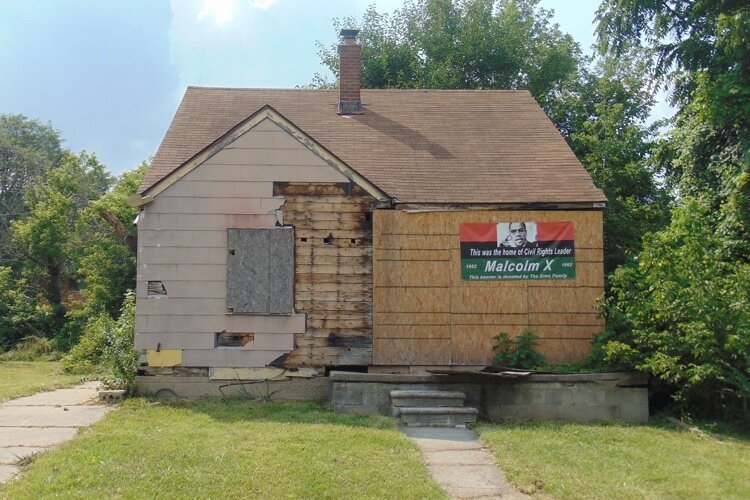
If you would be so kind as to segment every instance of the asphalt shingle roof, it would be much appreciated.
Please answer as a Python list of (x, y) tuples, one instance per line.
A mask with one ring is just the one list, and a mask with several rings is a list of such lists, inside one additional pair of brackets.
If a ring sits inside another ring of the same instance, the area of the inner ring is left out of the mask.
[(287, 90), (212, 88), (189, 87), (141, 185), (141, 194), (265, 105), (271, 106), (348, 165), (396, 200), (411, 203), (533, 203), (602, 202), (607, 200), (528, 91), (392, 90), (361, 90), (364, 114), (347, 116), (337, 115), (338, 90)]

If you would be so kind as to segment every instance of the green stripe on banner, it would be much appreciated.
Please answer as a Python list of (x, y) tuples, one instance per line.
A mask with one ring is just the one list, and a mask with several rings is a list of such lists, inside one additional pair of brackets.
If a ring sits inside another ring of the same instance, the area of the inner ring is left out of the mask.
[(490, 280), (539, 279), (575, 279), (575, 257), (541, 258), (496, 258), (462, 259), (461, 264), (462, 280)]

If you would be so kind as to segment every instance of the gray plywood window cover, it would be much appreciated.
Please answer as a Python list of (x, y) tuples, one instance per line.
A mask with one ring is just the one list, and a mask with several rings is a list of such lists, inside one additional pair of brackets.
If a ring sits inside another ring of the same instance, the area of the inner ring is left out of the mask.
[(167, 292), (165, 287), (161, 281), (147, 281), (147, 296), (154, 297), (167, 296)]
[(288, 315), (293, 313), (294, 257), (294, 230), (290, 226), (264, 229), (228, 229), (227, 239), (228, 243), (227, 270), (227, 312), (235, 314), (271, 314)]

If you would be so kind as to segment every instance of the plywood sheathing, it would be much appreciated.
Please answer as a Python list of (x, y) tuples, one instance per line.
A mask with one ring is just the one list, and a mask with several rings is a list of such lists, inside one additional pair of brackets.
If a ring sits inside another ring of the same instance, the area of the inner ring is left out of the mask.
[[(441, 211), (412, 213), (398, 210), (377, 210), (373, 216), (374, 264), (374, 365), (438, 365), (442, 364), (479, 365), (491, 363), (493, 336), (503, 331), (514, 337), (529, 328), (541, 338), (538, 350), (552, 363), (580, 360), (589, 350), (592, 337), (604, 330), (604, 321), (594, 308), (595, 300), (603, 294), (602, 212), (597, 211)], [(576, 278), (569, 280), (506, 281), (467, 282), (460, 279), (459, 225), (463, 222), (500, 222), (512, 220), (543, 221), (572, 221), (575, 228), (576, 260)]]
[(369, 365), (372, 361), (372, 234), (369, 217), (376, 200), (359, 187), (348, 184), (323, 184), (277, 183), (274, 193), (287, 199), (283, 209), (285, 223), (295, 227), (295, 311), (308, 315), (306, 333), (297, 335), (296, 348), (285, 361), (285, 366)]

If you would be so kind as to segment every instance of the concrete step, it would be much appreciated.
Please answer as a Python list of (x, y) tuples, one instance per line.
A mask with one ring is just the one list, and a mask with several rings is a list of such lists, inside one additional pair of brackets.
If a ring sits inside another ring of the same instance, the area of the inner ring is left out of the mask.
[(464, 405), (465, 396), (464, 392), (450, 391), (420, 390), (392, 390), (390, 394), (393, 407), (460, 407)]
[(477, 421), (478, 410), (474, 408), (464, 407), (394, 407), (394, 416), (398, 416), (405, 425), (411, 427), (448, 427), (463, 426)]

